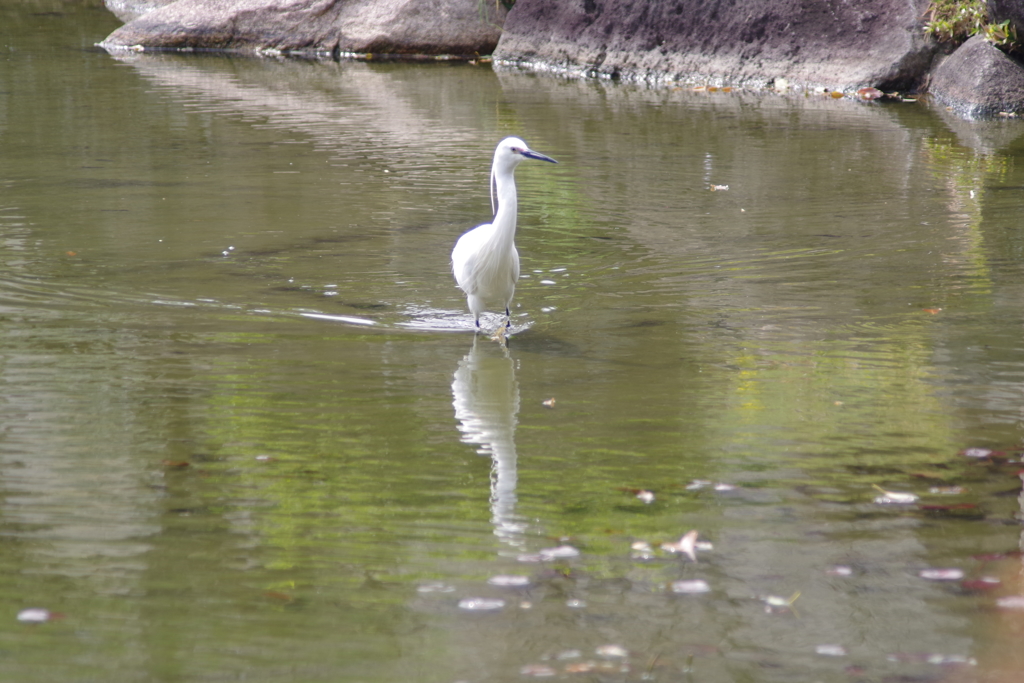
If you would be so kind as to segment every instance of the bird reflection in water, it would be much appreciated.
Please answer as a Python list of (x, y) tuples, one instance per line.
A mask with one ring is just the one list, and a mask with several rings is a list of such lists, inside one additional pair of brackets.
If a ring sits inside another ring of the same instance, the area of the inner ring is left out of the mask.
[(516, 514), (517, 458), (514, 438), (520, 401), (518, 384), (515, 378), (515, 362), (505, 346), (486, 343), (478, 344), (475, 337), (470, 352), (460, 361), (452, 382), (453, 404), (462, 442), (477, 446), (478, 454), (491, 456), (492, 461), (490, 506), (495, 535), (505, 543), (517, 549), (522, 545), (526, 526)]

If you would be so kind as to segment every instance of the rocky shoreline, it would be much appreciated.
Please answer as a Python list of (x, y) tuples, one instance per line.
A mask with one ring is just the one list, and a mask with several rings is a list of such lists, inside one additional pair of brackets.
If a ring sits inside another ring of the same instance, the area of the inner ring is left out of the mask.
[[(215, 50), (326, 58), (375, 57), (471, 59), (493, 54), (495, 67), (647, 83), (826, 93), (850, 96), (867, 93), (927, 93), (964, 119), (1024, 116), (1024, 65), (977, 35), (952, 52), (923, 32), (929, 0), (668, 0), (654, 4), (648, 0), (517, 0), (510, 11), (497, 0), (106, 0), (107, 7), (126, 22), (100, 44), (108, 50)], [(1024, 27), (1024, 9), (1012, 0), (988, 0), (991, 18)]]

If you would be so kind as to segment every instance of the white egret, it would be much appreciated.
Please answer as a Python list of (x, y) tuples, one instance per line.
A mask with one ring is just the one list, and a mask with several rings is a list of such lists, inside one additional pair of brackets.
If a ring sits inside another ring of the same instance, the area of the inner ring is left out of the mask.
[(506, 317), (503, 331), (499, 325), (498, 335), (511, 329), (510, 308), (520, 270), (519, 257), (514, 242), (517, 218), (517, 195), (514, 178), (514, 170), (525, 158), (557, 163), (554, 159), (529, 149), (524, 141), (515, 137), (508, 137), (499, 142), (495, 151), (490, 177), (492, 210), (495, 214), (491, 223), (483, 224), (463, 234), (456, 243), (452, 253), (452, 269), (458, 285), (466, 294), (468, 307), (474, 316), (476, 327), (480, 328), (480, 317), (489, 305), (503, 305)]

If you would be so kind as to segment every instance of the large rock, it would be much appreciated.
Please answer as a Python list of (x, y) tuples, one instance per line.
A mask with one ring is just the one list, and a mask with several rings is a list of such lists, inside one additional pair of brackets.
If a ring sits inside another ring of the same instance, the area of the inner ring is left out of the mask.
[[(163, 49), (278, 50), (283, 52), (409, 54), (490, 54), (499, 39), (504, 12), (493, 3), (474, 0), (178, 0), (144, 13), (109, 35), (101, 45), (109, 49), (136, 47)], [(140, 0), (106, 0), (117, 5), (129, 5)]]
[(980, 35), (976, 35), (959, 47), (956, 51), (937, 66), (932, 74), (929, 90), (933, 98), (950, 109), (959, 116), (970, 119), (988, 118), (1008, 114), (1019, 115), (1024, 114), (1024, 67), (988, 42)]
[(653, 81), (767, 86), (781, 78), (798, 87), (822, 87), (848, 91), (868, 86), (884, 89), (911, 89), (919, 83), (934, 56), (935, 44), (924, 37), (920, 21), (928, 0), (601, 0), (517, 0), (505, 24), (505, 29), (494, 56), (498, 65), (517, 65), (575, 74)]
[(104, 4), (117, 18), (126, 23), (131, 21), (153, 10), (176, 1), (177, 0), (105, 0)]

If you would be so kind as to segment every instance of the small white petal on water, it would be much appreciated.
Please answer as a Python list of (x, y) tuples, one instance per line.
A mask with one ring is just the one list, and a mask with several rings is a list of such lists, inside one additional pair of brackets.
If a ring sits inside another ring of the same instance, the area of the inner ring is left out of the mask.
[(556, 659), (561, 661), (578, 658), (582, 657), (582, 652), (579, 650), (573, 649), (561, 651), (556, 655)]
[(835, 644), (822, 644), (816, 646), (815, 650), (817, 654), (827, 656), (834, 656), (838, 657), (842, 656), (846, 656), (847, 652), (843, 646)]
[(973, 666), (977, 664), (976, 659), (960, 655), (953, 655), (931, 654), (925, 659), (929, 664), (938, 665), (944, 665), (959, 664)]
[(529, 585), (530, 581), (529, 577), (520, 575), (498, 575), (490, 577), (487, 581), (487, 583), (493, 586), (506, 587), (523, 587)]
[(624, 658), (628, 657), (629, 653), (627, 649), (619, 645), (610, 644), (608, 645), (603, 645), (596, 648), (595, 653), (599, 656), (605, 658)]
[(571, 599), (566, 601), (566, 606), (575, 609), (580, 609), (584, 608), (588, 605), (584, 600), (576, 599)]
[(964, 493), (965, 489), (960, 486), (946, 486), (944, 487), (932, 487), (929, 489), (929, 493), (937, 495), (958, 495)]
[(957, 581), (964, 578), (964, 571), (957, 568), (928, 568), (918, 572), (919, 576), (924, 579), (938, 581)]
[(422, 584), (417, 587), (417, 592), (422, 593), (450, 593), (455, 591), (455, 587), (441, 582), (431, 582)]
[(28, 608), (20, 611), (17, 615), (17, 620), (24, 623), (43, 623), (50, 620), (51, 616), (51, 611), (41, 608)]
[(492, 611), (502, 609), (505, 605), (505, 601), (500, 599), (490, 598), (465, 598), (459, 601), (458, 608), (469, 611)]
[(912, 504), (920, 498), (916, 494), (905, 492), (888, 491), (876, 485), (872, 485), (884, 495), (875, 498), (873, 502), (876, 504), (888, 505), (886, 504)]
[(577, 557), (580, 555), (580, 551), (572, 546), (565, 545), (557, 547), (544, 549), (539, 551), (540, 558), (544, 560), (561, 559)]
[(999, 598), (996, 602), (997, 607), (1004, 609), (1019, 610), (1024, 610), (1024, 596), (1020, 595), (1014, 595), (1010, 596), (1006, 596)]
[(710, 592), (710, 586), (706, 581), (699, 579), (683, 580), (672, 582), (670, 587), (673, 593), (686, 594), (698, 594)]
[(965, 457), (976, 458), (988, 458), (993, 452), (991, 449), (974, 447), (972, 448), (963, 449), (962, 453)]
[(636, 494), (636, 498), (642, 502), (646, 504), (653, 503), (655, 499), (655, 495), (653, 492), (646, 490), (641, 490)]
[(837, 576), (852, 576), (853, 572), (852, 568), (848, 566), (841, 565), (837, 565), (826, 570), (826, 575)]
[(552, 668), (546, 665), (534, 664), (521, 667), (520, 672), (521, 675), (540, 678), (553, 677), (556, 675), (556, 671)]

